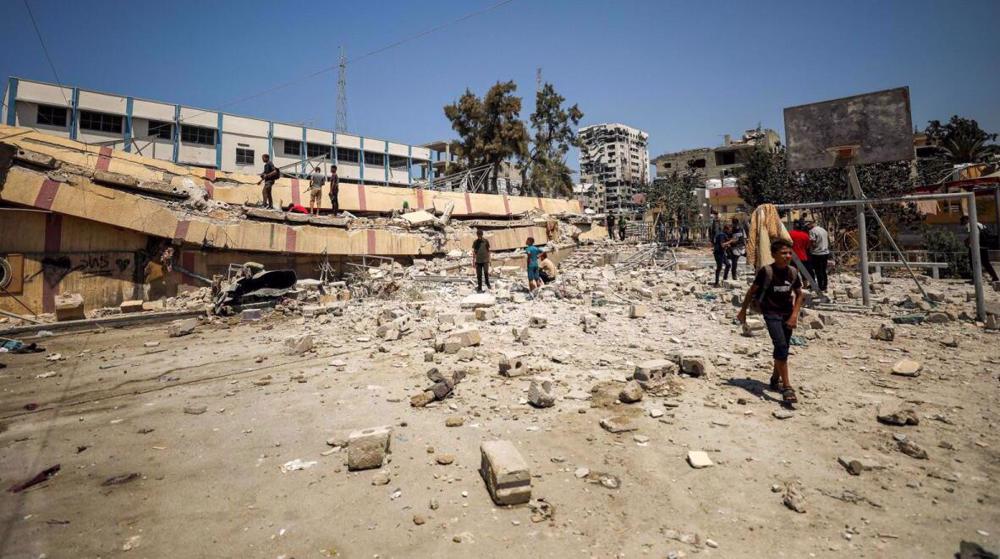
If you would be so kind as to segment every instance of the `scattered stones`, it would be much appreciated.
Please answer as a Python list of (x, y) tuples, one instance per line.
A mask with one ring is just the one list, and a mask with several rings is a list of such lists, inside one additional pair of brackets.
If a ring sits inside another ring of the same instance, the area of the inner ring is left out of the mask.
[(623, 416), (613, 416), (615, 417), (604, 418), (600, 420), (601, 427), (612, 433), (620, 433), (638, 430), (638, 426), (633, 423), (630, 418)]
[(455, 455), (444, 453), (442, 454), (436, 454), (435, 459), (436, 463), (440, 465), (449, 465), (453, 463), (455, 459)]
[(698, 469), (710, 467), (714, 465), (706, 451), (689, 451), (687, 455), (687, 461), (692, 468)]
[(381, 486), (388, 485), (391, 480), (390, 474), (385, 471), (379, 471), (372, 477), (371, 484), (375, 486)]
[(950, 322), (952, 319), (947, 313), (943, 312), (930, 312), (925, 319), (926, 323), (937, 324), (942, 324)]
[(655, 359), (640, 362), (636, 367), (632, 377), (642, 386), (649, 388), (657, 386), (676, 374), (679, 370), (678, 364), (673, 361), (666, 359)]
[(958, 340), (953, 336), (950, 335), (940, 339), (941, 345), (945, 347), (952, 348), (958, 348), (959, 344)]
[(301, 355), (309, 351), (313, 348), (314, 341), (312, 334), (303, 334), (305, 335), (291, 336), (284, 340), (286, 354), (293, 355)]
[(510, 356), (506, 354), (501, 354), (499, 360), (498, 369), (500, 374), (507, 377), (514, 378), (526, 375), (529, 373), (527, 366), (518, 358)]
[(481, 447), (481, 460), (480, 473), (494, 502), (499, 505), (512, 505), (526, 503), (531, 499), (531, 476), (527, 463), (512, 443), (504, 440), (482, 442)]
[(381, 467), (390, 450), (391, 426), (380, 426), (351, 432), (348, 438), (348, 469), (354, 471)]
[(515, 327), (511, 330), (515, 341), (523, 344), (527, 344), (531, 338), (530, 327)]
[(426, 522), (426, 518), (422, 515), (418, 514), (414, 514), (412, 518), (413, 525), (414, 524), (418, 526), (424, 525)]
[(434, 383), (431, 387), (411, 397), (410, 403), (412, 407), (423, 407), (436, 400), (442, 400), (450, 396), (455, 387), (466, 375), (465, 371), (460, 370), (452, 373), (451, 377), (446, 377), (435, 367), (429, 370), (426, 375), (430, 381)]
[(463, 309), (476, 309), (493, 307), (496, 303), (496, 298), (492, 295), (488, 293), (474, 293), (467, 296), (461, 301), (460, 306)]
[(644, 305), (629, 305), (629, 318), (633, 319), (642, 318), (647, 315), (647, 307)]
[(552, 391), (552, 382), (545, 380), (540, 382), (533, 380), (530, 385), (528, 395), (528, 400), (531, 405), (537, 408), (547, 408), (553, 406), (555, 402), (555, 397)]
[(742, 325), (742, 335), (746, 337), (754, 337), (757, 332), (765, 331), (765, 325), (762, 319), (750, 317)]
[(555, 507), (543, 499), (538, 499), (528, 504), (532, 512), (531, 519), (532, 523), (537, 523), (552, 519), (555, 511)]
[(458, 416), (451, 416), (446, 418), (445, 425), (447, 427), (459, 427), (463, 425), (465, 421), (464, 417)]
[(794, 417), (794, 413), (790, 410), (784, 409), (777, 409), (772, 412), (772, 416), (780, 420), (790, 419), (790, 418)]
[(530, 317), (529, 322), (530, 326), (534, 328), (543, 328), (547, 326), (548, 322), (547, 317), (540, 315), (534, 315)]
[(885, 468), (877, 462), (862, 458), (858, 458), (846, 456), (839, 456), (837, 460), (851, 475), (860, 475), (861, 472)]
[(918, 425), (919, 423), (919, 419), (913, 409), (903, 409), (889, 413), (877, 415), (877, 419), (880, 423), (897, 426)]
[(782, 500), (784, 505), (788, 508), (798, 513), (806, 513), (805, 503), (805, 499), (800, 482), (791, 482), (786, 485)]
[(619, 400), (624, 403), (635, 403), (641, 401), (643, 397), (643, 389), (637, 381), (628, 381), (619, 393)]
[(894, 340), (895, 336), (895, 328), (892, 324), (884, 323), (871, 332), (871, 338), (877, 340), (890, 342)]
[(704, 376), (712, 371), (712, 364), (702, 352), (698, 351), (687, 351), (679, 354), (678, 359), (681, 372), (696, 377), (700, 377)]
[(185, 414), (195, 415), (199, 415), (204, 414), (207, 410), (207, 406), (203, 405), (190, 405), (184, 407), (183, 410)]
[(194, 332), (199, 323), (196, 318), (188, 318), (190, 319), (176, 320), (169, 324), (167, 332), (169, 337), (178, 337), (190, 334)]
[(574, 472), (574, 476), (579, 479), (587, 477), (590, 473), (590, 469), (585, 467), (578, 467)]
[(919, 376), (920, 372), (922, 369), (922, 364), (911, 359), (905, 358), (893, 364), (892, 370), (892, 374), (900, 376), (913, 377)]
[(902, 440), (897, 440), (897, 447), (902, 453), (916, 459), (924, 460), (928, 460), (928, 453), (921, 447), (912, 441), (904, 437)]
[(448, 354), (454, 354), (464, 347), (477, 346), (481, 343), (481, 336), (479, 330), (474, 328), (452, 332), (441, 341), (439, 350)]

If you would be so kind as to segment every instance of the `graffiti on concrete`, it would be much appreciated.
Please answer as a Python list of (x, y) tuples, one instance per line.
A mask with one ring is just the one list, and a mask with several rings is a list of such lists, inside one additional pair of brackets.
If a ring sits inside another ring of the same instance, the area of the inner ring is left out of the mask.
[[(47, 256), (41, 260), (42, 268), (41, 273), (45, 282), (51, 287), (56, 287), (70, 274), (74, 272), (80, 272), (83, 277), (95, 277), (132, 276), (132, 268), (135, 256), (130, 253), (111, 252), (107, 253), (94, 253)], [(37, 273), (26, 279), (30, 281), (37, 275)]]

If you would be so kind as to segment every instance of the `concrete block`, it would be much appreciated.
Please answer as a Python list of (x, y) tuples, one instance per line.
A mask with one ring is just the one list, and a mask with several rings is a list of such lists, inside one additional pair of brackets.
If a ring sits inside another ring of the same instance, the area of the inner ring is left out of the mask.
[(57, 321), (81, 320), (86, 318), (85, 314), (84, 301), (83, 296), (77, 293), (69, 293), (55, 296), (55, 313)]
[(348, 470), (361, 470), (381, 467), (386, 456), (390, 452), (391, 426), (380, 426), (351, 432), (348, 438)]
[(120, 305), (120, 311), (123, 313), (131, 313), (140, 312), (143, 310), (144, 302), (141, 300), (129, 300), (123, 301)]
[(513, 505), (527, 503), (531, 497), (531, 479), (529, 467), (524, 459), (514, 445), (508, 441), (498, 440), (481, 443), (481, 463), (480, 472), (485, 482), (492, 499), (497, 505)]
[(471, 309), (486, 308), (494, 306), (496, 303), (496, 299), (493, 295), (486, 293), (475, 293), (467, 296), (461, 301), (460, 306), (463, 309)]
[(171, 337), (178, 337), (190, 334), (195, 330), (199, 323), (196, 318), (185, 319), (173, 321), (168, 327), (168, 335)]
[(245, 309), (241, 311), (240, 316), (241, 322), (249, 322), (256, 321), (262, 319), (263, 314), (261, 309)]
[(667, 359), (655, 359), (641, 362), (637, 364), (633, 377), (636, 381), (654, 383), (662, 381), (671, 376), (677, 374), (679, 367), (677, 363)]
[(633, 319), (645, 317), (647, 313), (647, 307), (644, 305), (630, 305), (629, 310), (629, 317)]
[(450, 354), (454, 354), (464, 347), (475, 346), (481, 344), (481, 336), (479, 330), (473, 328), (452, 332), (442, 341), (442, 352)]

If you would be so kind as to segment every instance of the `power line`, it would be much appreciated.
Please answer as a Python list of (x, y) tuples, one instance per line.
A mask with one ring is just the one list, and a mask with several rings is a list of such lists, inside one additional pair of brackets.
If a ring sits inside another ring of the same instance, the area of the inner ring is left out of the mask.
[(69, 100), (66, 98), (62, 83), (45, 43), (36, 21), (31, 10), (28, 0), (23, 0), (23, 3), (27, 11), (32, 24), (38, 38), (41, 44), (44, 54), (51, 69), (58, 85), (60, 86), (60, 91), (65, 101), (69, 106)]
[(207, 110), (196, 113), (179, 120), (180, 123), (189, 118), (193, 118), (202, 114), (213, 112), (269, 94), (334, 70), (339, 70), (342, 65), (352, 64), (412, 41), (426, 36), (450, 26), (473, 18), (497, 9), (510, 3), (515, 0), (503, 0), (478, 11), (472, 12), (450, 21), (394, 42), (363, 54), (355, 58), (344, 61), (340, 61), (335, 65), (325, 67), (304, 76), (287, 81), (254, 93), (233, 100), (223, 104), (212, 110)]

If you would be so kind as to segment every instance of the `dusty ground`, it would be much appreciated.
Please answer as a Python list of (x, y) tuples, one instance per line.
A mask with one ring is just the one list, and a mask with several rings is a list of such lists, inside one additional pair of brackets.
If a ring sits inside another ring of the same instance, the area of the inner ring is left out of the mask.
[[(411, 409), (408, 397), (426, 387), (423, 341), (414, 332), (393, 343), (376, 339), (374, 316), (381, 308), (429, 308), (414, 326), (437, 326), (440, 314), (456, 314), (465, 289), (428, 288), (425, 302), (350, 302), (343, 316), (309, 320), (273, 316), (255, 324), (206, 324), (190, 336), (167, 338), (164, 325), (42, 338), (47, 353), (0, 356), (8, 367), (0, 372), (0, 478), (5, 488), (53, 465), (62, 465), (57, 476), (22, 493), (0, 495), (0, 557), (64, 557), (659, 557), (693, 555), (724, 557), (951, 557), (963, 539), (1000, 550), (1000, 441), (997, 402), (1000, 395), (1000, 336), (969, 323), (898, 325), (895, 342), (872, 341), (868, 332), (886, 318), (834, 312), (842, 325), (825, 328), (792, 356), (792, 374), (802, 401), (790, 419), (776, 419), (777, 395), (765, 390), (770, 364), (767, 337), (743, 338), (728, 317), (735, 313), (722, 289), (714, 302), (678, 289), (649, 305), (647, 317), (630, 320), (623, 305), (596, 307), (607, 315), (594, 335), (582, 332), (578, 317), (591, 311), (589, 299), (499, 303), (494, 321), (476, 323), (484, 337), (476, 360), (468, 365), (447, 354), (440, 357), (442, 371), (472, 367), (452, 398), (425, 409)], [(709, 378), (679, 378), (682, 393), (626, 405), (588, 397), (591, 387), (606, 381), (622, 382), (637, 362), (681, 348), (703, 348), (717, 364)], [(478, 473), (480, 441), (498, 438), (513, 440), (531, 466), (534, 494), (555, 506), (553, 519), (535, 523), (530, 507), (501, 508), (493, 504)], [(388, 486), (371, 485), (378, 470), (348, 473), (343, 451), (325, 455), (328, 437), (381, 423), (394, 426)], [(554, 408), (535, 409), (524, 403), (529, 380), (498, 377), (495, 351), (512, 348), (533, 352), (528, 362), (554, 381), (559, 398)], [(914, 408), (920, 425), (893, 428), (875, 421), (879, 409)], [(316, 351), (300, 356), (284, 354), (283, 338), (308, 330), (316, 334)], [(527, 324), (530, 314), (548, 315), (549, 326), (533, 330), (528, 346), (514, 346), (511, 327)], [(601, 417), (630, 414), (639, 426), (637, 433), (609, 434), (598, 425)], [(782, 505), (782, 490), (793, 481), (801, 484), (807, 512), (797, 513)], [(904, 355), (921, 362), (925, 370), (916, 379), (890, 375), (889, 368)], [(898, 451), (892, 434), (901, 432), (927, 450), (929, 460), (917, 460)], [(886, 467), (852, 476), (837, 462), (838, 456), (856, 456)], [(619, 477), (622, 486), (614, 490), (575, 476), (578, 467)], [(686, 463), (687, 450), (708, 450), (715, 466), (696, 470)], [(279, 466), (294, 459), (319, 461), (312, 469), (282, 473)], [(133, 472), (142, 476), (122, 485), (101, 486), (109, 478)], [(969, 287), (941, 282), (934, 286), (959, 298)], [(440, 452), (457, 456), (451, 466), (434, 463)], [(549, 354), (568, 351), (568, 363), (551, 362)], [(451, 415), (466, 418), (461, 427), (444, 427)], [(629, 281), (674, 274), (622, 275)], [(940, 344), (949, 334), (960, 342), (956, 349)], [(204, 405), (207, 413), (187, 414), (184, 407)]]

